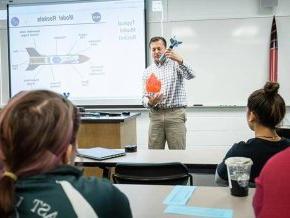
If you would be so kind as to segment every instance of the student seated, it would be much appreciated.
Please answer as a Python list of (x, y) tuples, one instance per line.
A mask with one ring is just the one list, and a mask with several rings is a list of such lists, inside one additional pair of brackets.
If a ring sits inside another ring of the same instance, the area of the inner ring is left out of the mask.
[(290, 148), (287, 148), (272, 157), (265, 165), (262, 170), (260, 174), (256, 179), (256, 190), (253, 201), (253, 205), (256, 217), (259, 218), (271, 218), (275, 217), (284, 218), (288, 218), (290, 213), (290, 197), (290, 176), (289, 172), (290, 168)]
[(77, 109), (72, 103), (62, 96), (50, 91), (41, 90), (35, 91), (22, 92), (11, 99), (7, 105), (1, 110), (0, 117), (0, 164), (1, 168), (0, 177), (0, 217), (63, 217), (71, 218), (76, 217), (89, 218), (100, 217), (109, 218), (114, 217), (131, 218), (132, 216), (128, 200), (125, 195), (121, 192), (109, 182), (95, 177), (84, 177), (79, 169), (72, 166), (76, 150), (76, 138), (79, 127), (80, 121)]
[(227, 153), (222, 162), (217, 167), (215, 181), (218, 185), (228, 185), (228, 181), (227, 168), (225, 164), (225, 160), (230, 157), (238, 157), (238, 156), (251, 158), (253, 162), (250, 177), (250, 183), (254, 184), (254, 180), (259, 174), (266, 161), (275, 154), (285, 149), (290, 145), (290, 141), (284, 138), (279, 137), (274, 128), (281, 122), (284, 117), (286, 109), (284, 100), (278, 93), (279, 83), (267, 82), (263, 89), (256, 90), (249, 96), (247, 104), (247, 119), (249, 128), (255, 132), (255, 138), (250, 139), (246, 142), (242, 141), (233, 145)]

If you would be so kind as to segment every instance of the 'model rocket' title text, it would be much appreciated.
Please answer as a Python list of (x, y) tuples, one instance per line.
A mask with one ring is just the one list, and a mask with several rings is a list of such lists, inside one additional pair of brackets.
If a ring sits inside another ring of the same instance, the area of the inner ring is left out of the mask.
[(74, 18), (75, 17), (71, 14), (67, 15), (63, 15), (55, 16), (57, 15), (49, 16), (42, 16), (37, 18), (37, 22), (45, 22), (52, 21), (50, 22), (57, 21), (62, 21), (73, 20)]

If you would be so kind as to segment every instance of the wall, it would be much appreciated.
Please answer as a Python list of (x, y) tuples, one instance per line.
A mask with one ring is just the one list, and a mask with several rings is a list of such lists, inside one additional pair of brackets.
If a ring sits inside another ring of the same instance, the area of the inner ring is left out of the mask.
[[(278, 16), (289, 16), (290, 12), (290, 1), (284, 0), (279, 0), (278, 7), (272, 8), (265, 8), (260, 6), (260, 0), (221, 0), (217, 1), (205, 0), (162, 0), (164, 12), (152, 12), (152, 0), (147, 3), (148, 22), (148, 39), (155, 34), (166, 34), (165, 26), (170, 26), (171, 22), (175, 24), (180, 22), (181, 26), (185, 23), (195, 21), (208, 21), (224, 19), (235, 19), (239, 20), (243, 18), (247, 19), (251, 19), (272, 17), (274, 14)], [(248, 128), (246, 120), (246, 107), (201, 107), (197, 108), (187, 108), (187, 146), (208, 145), (228, 146), (238, 141), (247, 139), (253, 137), (253, 132)], [(138, 118), (138, 137), (137, 135), (138, 144), (146, 146), (147, 142), (147, 135), (149, 122), (147, 112), (143, 112), (141, 117)], [(188, 28), (184, 28), (179, 30), (178, 34), (188, 35), (192, 34), (192, 30)], [(283, 124), (289, 124), (290, 118), (289, 107), (287, 107), (287, 114)], [(288, 91), (290, 86), (282, 87), (284, 93)], [(196, 69), (200, 66), (194, 66), (194, 60), (192, 60), (193, 69)], [(260, 57), (252, 56), (250, 52), (251, 58), (255, 59)], [(242, 85), (234, 88), (242, 89)], [(228, 70), (227, 65), (224, 70)], [(212, 64), (210, 60), (208, 64)], [(189, 82), (187, 85), (191, 85)]]
[[(187, 147), (198, 146), (229, 146), (236, 142), (254, 137), (254, 133), (248, 128), (246, 118), (246, 107), (240, 107), (234, 108), (230, 107), (226, 108), (206, 107), (208, 108), (187, 108)], [(148, 127), (149, 125), (148, 112), (142, 112), (140, 117), (138, 117), (137, 122), (137, 144), (145, 148), (147, 147), (148, 138)], [(287, 113), (285, 118), (283, 124), (289, 125), (290, 119), (289, 107), (287, 107)]]
[[(270, 17), (274, 14), (280, 16), (290, 16), (290, 1), (286, 0), (279, 0), (278, 8), (260, 8), (260, 0), (221, 0), (217, 1), (207, 0), (162, 0), (163, 12), (152, 12), (152, 0), (146, 2), (147, 8), (147, 16), (148, 20), (147, 27), (147, 39), (154, 35), (160, 35), (166, 31), (163, 24), (166, 22), (178, 22), (182, 23), (195, 20), (208, 20), (234, 18), (240, 18)], [(252, 132), (247, 127), (245, 115), (246, 107), (199, 107), (197, 108), (188, 108), (187, 119), (187, 147), (201, 145), (209, 145), (213, 146), (217, 145), (224, 146), (228, 146), (239, 140), (244, 140), (253, 136)], [(147, 137), (149, 120), (147, 111), (142, 111), (141, 115), (137, 120), (137, 137), (138, 145), (146, 147), (147, 143)], [(7, 53), (6, 43), (2, 42), (6, 40), (3, 28), (0, 27), (1, 41), (2, 53), (2, 63), (5, 63), (1, 66), (2, 74), (2, 88), (6, 94), (9, 86), (7, 84), (8, 73), (6, 64), (7, 62)], [(288, 106), (287, 115), (284, 124), (290, 124), (290, 115)], [(7, 98), (7, 94), (2, 97), (4, 103)], [(186, 33), (191, 29), (182, 29)], [(147, 60), (150, 60), (149, 55)], [(194, 63), (192, 68), (195, 68)], [(21, 2), (26, 2), (22, 0)]]

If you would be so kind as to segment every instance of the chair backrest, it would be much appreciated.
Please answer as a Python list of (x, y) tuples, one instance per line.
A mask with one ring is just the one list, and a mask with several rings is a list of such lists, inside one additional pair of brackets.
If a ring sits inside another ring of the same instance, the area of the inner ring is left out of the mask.
[(277, 134), (281, 137), (286, 137), (284, 138), (290, 139), (290, 127), (277, 127), (276, 130)]
[(179, 162), (172, 162), (168, 163), (163, 163), (145, 164), (135, 163), (137, 164), (127, 163), (123, 163), (117, 164), (115, 170), (115, 174), (113, 175), (113, 179), (114, 183), (121, 184), (140, 184), (163, 185), (187, 185), (189, 179), (190, 185), (193, 185), (193, 181), (192, 176), (189, 172), (187, 167), (183, 164)]

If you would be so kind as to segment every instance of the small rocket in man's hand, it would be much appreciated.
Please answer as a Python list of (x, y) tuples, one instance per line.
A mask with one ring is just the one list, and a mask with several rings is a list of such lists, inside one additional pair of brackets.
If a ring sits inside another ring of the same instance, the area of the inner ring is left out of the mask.
[[(169, 49), (173, 49), (173, 48), (178, 46), (178, 45), (182, 43), (181, 41), (177, 41), (177, 39), (175, 37), (174, 35), (174, 37), (170, 39), (170, 44)], [(159, 59), (159, 62), (162, 63), (166, 60), (166, 58), (165, 54), (162, 54)]]

